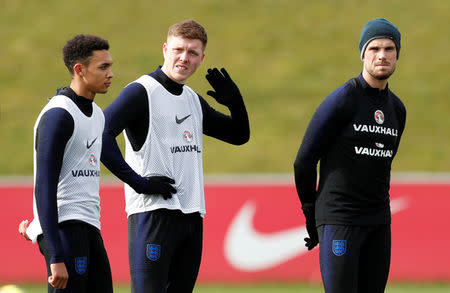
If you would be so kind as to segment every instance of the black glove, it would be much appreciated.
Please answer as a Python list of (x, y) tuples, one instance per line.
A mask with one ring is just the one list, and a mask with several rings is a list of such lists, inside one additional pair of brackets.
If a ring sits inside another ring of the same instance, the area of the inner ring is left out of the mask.
[(304, 238), (305, 244), (305, 246), (309, 249), (307, 250), (312, 250), (319, 242), (317, 228), (316, 229), (315, 212), (315, 204), (313, 203), (305, 203), (302, 205), (302, 209), (306, 220), (306, 227), (309, 237), (310, 238)]
[(223, 67), (220, 72), (216, 67), (212, 69), (208, 69), (207, 72), (206, 78), (211, 85), (215, 91), (208, 91), (207, 94), (212, 97), (218, 102), (223, 105), (228, 106), (232, 104), (236, 101), (243, 100), (239, 90), (237, 86), (230, 77), (226, 70)]
[(173, 197), (171, 195), (177, 192), (175, 188), (170, 184), (174, 184), (175, 182), (174, 180), (168, 177), (164, 176), (149, 176), (147, 177), (143, 177), (144, 181), (140, 188), (139, 193), (148, 194), (157, 194), (161, 195), (166, 200)]

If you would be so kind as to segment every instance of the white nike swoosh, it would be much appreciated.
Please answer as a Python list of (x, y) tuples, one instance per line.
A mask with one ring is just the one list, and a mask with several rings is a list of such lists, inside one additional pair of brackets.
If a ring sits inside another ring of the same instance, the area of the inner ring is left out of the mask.
[(225, 236), (225, 256), (233, 267), (242, 271), (251, 272), (267, 269), (278, 265), (307, 251), (307, 249), (304, 245), (303, 237), (307, 237), (306, 226), (302, 226), (270, 234), (262, 234), (255, 230), (252, 224), (252, 220), (256, 209), (256, 204), (252, 201), (247, 201), (242, 207), (233, 220)]
[[(238, 212), (232, 221), (225, 236), (224, 247), (225, 257), (234, 268), (246, 272), (256, 272), (274, 267), (303, 254), (308, 251), (304, 244), (304, 238), (308, 236), (305, 224), (299, 227), (288, 229), (278, 232), (267, 234), (261, 233), (255, 230), (252, 224), (256, 208), (256, 204), (252, 201), (247, 201)], [(405, 198), (402, 198), (391, 201), (391, 214), (398, 212), (407, 207), (407, 202)]]

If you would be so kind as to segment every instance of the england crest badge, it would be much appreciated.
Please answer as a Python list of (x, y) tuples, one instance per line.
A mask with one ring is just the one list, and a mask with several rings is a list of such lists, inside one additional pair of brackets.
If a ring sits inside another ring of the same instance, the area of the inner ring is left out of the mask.
[(157, 261), (160, 257), (161, 253), (161, 246), (157, 244), (147, 244), (146, 254), (147, 258), (153, 261)]
[(335, 254), (337, 256), (341, 256), (345, 254), (347, 249), (347, 240), (333, 240), (332, 244), (332, 248), (333, 254)]
[(87, 264), (88, 264), (87, 260), (87, 256), (82, 256), (84, 257), (75, 257), (75, 270), (79, 275), (83, 275), (87, 270)]

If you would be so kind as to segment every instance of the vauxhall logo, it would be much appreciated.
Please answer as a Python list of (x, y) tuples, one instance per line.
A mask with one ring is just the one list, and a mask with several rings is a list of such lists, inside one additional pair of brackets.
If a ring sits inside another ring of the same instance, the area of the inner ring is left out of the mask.
[(359, 155), (365, 155), (369, 156), (387, 158), (387, 157), (392, 158), (393, 156), (393, 151), (391, 150), (376, 149), (364, 147), (360, 147), (356, 146), (353, 148), (355, 149), (355, 153)]
[(357, 124), (353, 124), (354, 131), (361, 132), (376, 133), (381, 134), (390, 135), (395, 137), (398, 136), (398, 130), (393, 128), (389, 128), (381, 126), (373, 125)]
[[(73, 177), (100, 177), (100, 172), (99, 170), (83, 169), (80, 169), (76, 170), (71, 170), (71, 173)], [(97, 161), (96, 157), (92, 154), (91, 154), (88, 159), (89, 164), (93, 167), (96, 167), (97, 165)], [(95, 140), (94, 140), (91, 145), (92, 147), (92, 145)]]
[(81, 169), (77, 170), (71, 170), (72, 176), (75, 177), (100, 177), (100, 171), (98, 170), (84, 170)]
[(196, 145), (180, 145), (182, 146), (178, 146), (170, 147), (171, 153), (175, 154), (176, 153), (193, 152), (201, 153), (201, 149)]
[(379, 124), (383, 124), (385, 119), (384, 117), (384, 113), (380, 110), (376, 110), (374, 114), (375, 121)]
[[(398, 129), (381, 126), (385, 121), (384, 113), (380, 110), (376, 110), (374, 113), (375, 122), (380, 125), (353, 124), (353, 127), (356, 132), (363, 132), (388, 135), (396, 137), (398, 136)], [(375, 145), (378, 149), (365, 147), (354, 146), (354, 150), (357, 155), (363, 155), (375, 157), (388, 158), (393, 158), (393, 150), (384, 149), (385, 145), (382, 143), (376, 142)]]
[(380, 110), (376, 110), (374, 113), (374, 119), (377, 124), (379, 124), (379, 126), (375, 125), (357, 124), (353, 124), (353, 127), (356, 132), (363, 132), (381, 134), (390, 135), (396, 137), (398, 136), (398, 131), (397, 129), (381, 126), (385, 121), (385, 117), (384, 113)]
[[(178, 146), (169, 147), (172, 154), (178, 153), (193, 152), (201, 153), (201, 148), (196, 145), (180, 145)], [(183, 132), (183, 138), (187, 143), (191, 143), (193, 140), (193, 134), (189, 131), (187, 130)], [(184, 118), (191, 116), (189, 115)]]

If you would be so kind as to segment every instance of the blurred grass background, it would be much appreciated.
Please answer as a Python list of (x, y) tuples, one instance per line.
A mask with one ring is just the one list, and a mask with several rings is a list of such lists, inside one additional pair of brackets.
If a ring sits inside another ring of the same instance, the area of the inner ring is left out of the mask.
[[(389, 1), (325, 0), (321, 1), (267, 0), (229, 1), (209, 0), (175, 1), (108, 1), (90, 0), (68, 1), (46, 0), (41, 1), (1, 0), (0, 23), (0, 90), (1, 94), (0, 119), (1, 144), (0, 175), (32, 175), (32, 134), (34, 122), (39, 112), (58, 87), (69, 83), (70, 77), (62, 62), (61, 49), (66, 40), (79, 33), (97, 34), (109, 40), (114, 63), (113, 69), (115, 74), (112, 87), (106, 95), (97, 95), (96, 102), (103, 108), (110, 104), (125, 85), (141, 75), (153, 71), (162, 61), (162, 47), (169, 25), (182, 20), (194, 18), (206, 27), (209, 37), (205, 62), (187, 83), (218, 109), (226, 110), (206, 95), (209, 85), (204, 77), (207, 67), (226, 67), (244, 95), (251, 122), (251, 141), (244, 146), (235, 147), (206, 137), (204, 149), (206, 173), (291, 173), (293, 161), (308, 122), (317, 106), (330, 92), (350, 78), (358, 75), (362, 68), (357, 47), (362, 26), (371, 18), (386, 17), (398, 26), (402, 34), (402, 48), (397, 70), (390, 80), (390, 87), (404, 102), (408, 110), (407, 125), (397, 158), (394, 162), (393, 171), (447, 172), (450, 164), (449, 137), (450, 87), (450, 39), (448, 35), (450, 11), (450, 1), (435, 0), (419, 1), (403, 0)], [(110, 173), (103, 168), (103, 174)]]

